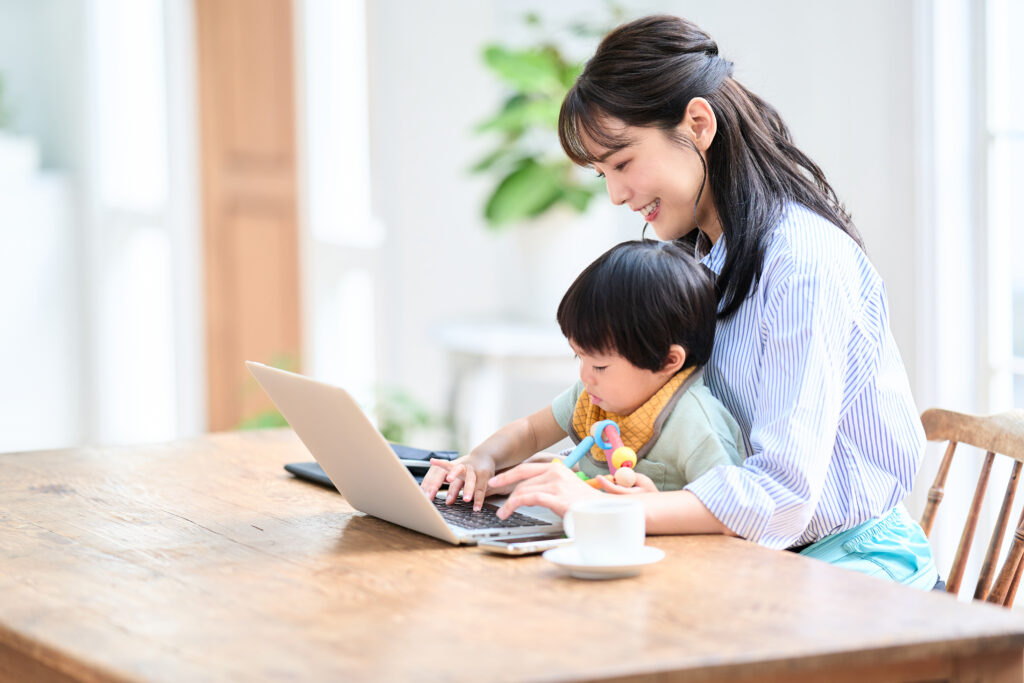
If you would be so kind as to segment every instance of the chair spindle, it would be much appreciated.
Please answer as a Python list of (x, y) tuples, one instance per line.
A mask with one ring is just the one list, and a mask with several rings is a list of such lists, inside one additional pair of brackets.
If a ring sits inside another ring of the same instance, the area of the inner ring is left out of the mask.
[(985, 459), (968, 516), (967, 522), (964, 528), (947, 585), (947, 592), (958, 593), (970, 551), (989, 478), (994, 458), (994, 453), (990, 451), (986, 454)]
[(1021, 461), (1014, 461), (1013, 468), (1007, 482), (1007, 486), (998, 517), (995, 530), (992, 535), (975, 591), (974, 599), (983, 600), (987, 597), (1007, 527), (1010, 513), (1019, 481), (1022, 465)]

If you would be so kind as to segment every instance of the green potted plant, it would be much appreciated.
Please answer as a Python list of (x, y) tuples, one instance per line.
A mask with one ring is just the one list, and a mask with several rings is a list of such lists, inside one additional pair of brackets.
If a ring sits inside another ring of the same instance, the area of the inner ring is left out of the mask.
[[(482, 55), (484, 63), (506, 88), (507, 94), (496, 112), (477, 126), (476, 133), (491, 135), (495, 140), (493, 148), (471, 169), (472, 173), (490, 175), (495, 181), (484, 206), (484, 217), (489, 228), (497, 229), (535, 218), (555, 207), (564, 206), (580, 213), (584, 212), (593, 196), (602, 190), (602, 185), (582, 173), (562, 153), (557, 140), (557, 121), (562, 99), (582, 70), (582, 63), (567, 57), (565, 49), (557, 44), (555, 34), (545, 33), (539, 14), (531, 13), (524, 17), (526, 25), (537, 38), (531, 45), (514, 47), (496, 43), (486, 44)], [(569, 37), (586, 38), (602, 35), (606, 31), (578, 23), (567, 28)], [(622, 17), (622, 10), (613, 5), (608, 5), (613, 19)]]
[(590, 200), (605, 191), (603, 181), (569, 161), (558, 143), (557, 120), (563, 98), (581, 72), (585, 56), (592, 54), (600, 38), (625, 15), (613, 2), (604, 4), (605, 11), (589, 12), (586, 20), (574, 23), (542, 21), (538, 14), (525, 14), (521, 42), (487, 43), (482, 52), (483, 63), (505, 90), (493, 114), (478, 124), (473, 132), (492, 144), (470, 170), (491, 180), (482, 212), (485, 225), (502, 243), (500, 274), (504, 299), (493, 310), (502, 320), (551, 326), (561, 295), (582, 268), (618, 238), (617, 225), (610, 202)]

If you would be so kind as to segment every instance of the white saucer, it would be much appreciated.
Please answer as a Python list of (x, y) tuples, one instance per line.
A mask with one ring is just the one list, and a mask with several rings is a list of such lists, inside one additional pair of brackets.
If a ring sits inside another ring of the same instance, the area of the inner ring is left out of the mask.
[(660, 549), (644, 545), (637, 554), (614, 564), (596, 564), (586, 562), (580, 558), (574, 545), (564, 545), (547, 550), (543, 554), (544, 558), (565, 570), (573, 577), (584, 579), (607, 579), (628, 577), (636, 575), (644, 565), (652, 564), (664, 558), (665, 553)]

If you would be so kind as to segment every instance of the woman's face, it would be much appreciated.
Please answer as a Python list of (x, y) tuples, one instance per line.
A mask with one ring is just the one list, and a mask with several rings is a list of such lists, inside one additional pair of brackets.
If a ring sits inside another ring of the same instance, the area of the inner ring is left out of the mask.
[[(641, 215), (661, 240), (676, 240), (696, 228), (694, 208), (704, 175), (701, 159), (696, 150), (685, 143), (671, 138), (669, 133), (657, 128), (629, 126), (616, 120), (604, 123), (608, 133), (629, 141), (628, 146), (612, 152), (590, 141), (587, 150), (597, 159), (593, 165), (598, 174), (604, 177), (610, 200), (617, 205), (625, 204)], [(705, 185), (696, 214), (700, 225), (714, 239), (718, 239), (713, 229), (718, 226), (709, 188)], [(686, 137), (685, 122), (676, 131)]]

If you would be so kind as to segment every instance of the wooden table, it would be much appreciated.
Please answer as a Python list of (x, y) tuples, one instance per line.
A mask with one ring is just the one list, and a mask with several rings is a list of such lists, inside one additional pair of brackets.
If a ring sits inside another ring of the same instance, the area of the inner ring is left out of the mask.
[(290, 430), (224, 434), (162, 446), (98, 448), (0, 455), (0, 680), (467, 680), (471, 681), (601, 679), (827, 681), (949, 680), (1024, 681), (1024, 620), (999, 607), (961, 603), (944, 594), (924, 593), (841, 570), (790, 553), (769, 551), (744, 541), (715, 537), (651, 537), (668, 557), (634, 578), (599, 583), (570, 579), (540, 557), (510, 558), (446, 544), (352, 511), (339, 494), (294, 479), (282, 470), (283, 463), (310, 459)]

